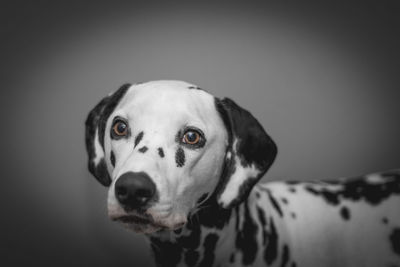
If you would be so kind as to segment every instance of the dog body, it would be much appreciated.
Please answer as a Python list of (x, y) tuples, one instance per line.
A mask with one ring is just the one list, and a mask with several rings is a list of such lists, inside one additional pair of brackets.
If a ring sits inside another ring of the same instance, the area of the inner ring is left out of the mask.
[(125, 86), (102, 100), (90, 113), (86, 122), (86, 142), (89, 158), (89, 170), (104, 186), (109, 186), (108, 203), (109, 216), (130, 229), (148, 235), (157, 266), (378, 266), (400, 266), (400, 171), (398, 170), (351, 179), (321, 182), (272, 182), (260, 185), (256, 185), (275, 159), (277, 150), (274, 143), (254, 117), (229, 99), (219, 99), (194, 85), (178, 81), (158, 81)]

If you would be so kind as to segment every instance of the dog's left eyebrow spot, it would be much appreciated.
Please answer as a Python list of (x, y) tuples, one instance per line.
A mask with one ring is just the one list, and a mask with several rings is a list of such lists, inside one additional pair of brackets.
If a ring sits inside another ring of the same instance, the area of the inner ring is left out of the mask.
[(177, 165), (177, 167), (183, 167), (185, 163), (185, 155), (184, 150), (180, 147), (179, 147), (176, 152), (175, 156), (175, 160)]
[(141, 147), (138, 151), (142, 153), (144, 153), (148, 150), (147, 146), (142, 146), (144, 147)]
[(144, 135), (144, 132), (143, 131), (141, 132), (136, 136), (134, 144), (134, 148), (139, 144), (142, 139)]

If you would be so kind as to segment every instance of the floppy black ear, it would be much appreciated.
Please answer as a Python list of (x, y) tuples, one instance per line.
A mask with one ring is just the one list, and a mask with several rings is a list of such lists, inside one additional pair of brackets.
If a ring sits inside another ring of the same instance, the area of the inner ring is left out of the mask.
[(228, 131), (229, 139), (229, 143), (226, 154), (224, 170), (219, 184), (217, 190), (217, 199), (223, 208), (230, 208), (238, 204), (248, 197), (250, 192), (253, 187), (271, 166), (277, 154), (277, 148), (275, 144), (257, 120), (246, 110), (242, 108), (229, 98), (225, 98), (221, 100), (216, 98), (216, 107), (222, 118)]
[(125, 94), (131, 84), (124, 84), (115, 92), (102, 99), (90, 112), (85, 123), (85, 135), (86, 147), (88, 155), (88, 168), (91, 173), (99, 182), (105, 186), (109, 186), (111, 184), (111, 180), (105, 159), (104, 140), (106, 124), (109, 116), (114, 110), (120, 100)]

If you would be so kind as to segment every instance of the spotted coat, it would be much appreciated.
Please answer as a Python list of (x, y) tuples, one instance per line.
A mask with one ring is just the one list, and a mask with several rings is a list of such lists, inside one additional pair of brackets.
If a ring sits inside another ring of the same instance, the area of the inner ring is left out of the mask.
[(283, 267), (366, 266), (400, 266), (400, 170), (371, 174), (356, 178), (311, 182), (282, 181), (257, 184), (274, 161), (277, 151), (276, 145), (258, 121), (247, 111), (228, 98), (219, 99), (196, 86), (181, 81), (157, 81), (141, 84), (125, 85), (105, 98), (90, 112), (86, 122), (86, 146), (89, 158), (88, 168), (99, 182), (108, 187), (108, 210), (110, 218), (136, 232), (145, 234), (148, 238), (157, 266), (279, 266)]

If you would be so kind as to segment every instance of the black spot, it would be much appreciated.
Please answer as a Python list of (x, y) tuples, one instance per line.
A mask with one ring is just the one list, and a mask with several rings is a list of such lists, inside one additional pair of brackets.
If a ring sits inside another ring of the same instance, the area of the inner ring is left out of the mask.
[(394, 228), (390, 236), (390, 239), (392, 246), (393, 251), (397, 254), (400, 255), (400, 228)]
[(168, 266), (175, 266), (180, 262), (182, 255), (182, 249), (179, 244), (173, 243), (169, 241), (162, 241), (157, 238), (153, 237), (151, 239), (151, 248), (152, 248), (157, 266), (163, 266), (167, 263)]
[(262, 226), (263, 236), (263, 245), (265, 245), (267, 240), (267, 235), (266, 228), (267, 224), (264, 210), (257, 206), (257, 210), (258, 216)]
[(296, 262), (292, 262), (291, 267), (297, 267), (297, 266)]
[(272, 195), (270, 191), (268, 190), (267, 192), (270, 200), (273, 206), (278, 213), (279, 213), (280, 217), (283, 217), (283, 213), (278, 203)]
[(164, 158), (165, 155), (163, 150), (160, 146), (158, 149), (158, 153), (161, 158)]
[(212, 266), (215, 259), (214, 251), (215, 251), (216, 244), (219, 238), (217, 234), (211, 233), (206, 236), (206, 237), (203, 245), (205, 250), (204, 251), (204, 255), (202, 260), (199, 265), (199, 267), (207, 267)]
[(235, 253), (232, 253), (230, 257), (230, 263), (234, 263), (235, 261)]
[(230, 209), (225, 209), (220, 206), (217, 202), (214, 194), (198, 207), (201, 207), (197, 214), (198, 216), (194, 217), (199, 221), (195, 221), (192, 223), (197, 223), (206, 227), (211, 228), (216, 227), (214, 228), (220, 229), (224, 228), (229, 222), (231, 216), (232, 210)]
[(188, 89), (202, 90), (203, 90), (203, 89), (197, 86), (189, 86)]
[(289, 187), (289, 191), (293, 193), (297, 192), (296, 191), (296, 189), (291, 187), (290, 189)]
[(313, 194), (317, 196), (321, 196), (329, 203), (333, 205), (338, 205), (339, 203), (339, 198), (338, 200), (339, 195), (335, 192), (327, 191), (329, 190), (325, 189), (318, 190), (310, 186), (306, 186), (305, 189)]
[(188, 235), (178, 237), (177, 239), (180, 245), (181, 245), (186, 248), (194, 250), (197, 249), (200, 244), (201, 229), (199, 225), (195, 225), (191, 224), (188, 227), (189, 230), (190, 228), (190, 234)]
[(185, 259), (184, 259), (187, 266), (195, 266), (199, 259), (199, 252), (195, 250), (188, 250), (185, 254)]
[(393, 172), (389, 172), (387, 173), (382, 173), (381, 176), (384, 181), (381, 183), (369, 183), (364, 177), (351, 178), (347, 180), (343, 184), (343, 188), (337, 191), (333, 192), (330, 191), (325, 188), (320, 189), (316, 189), (309, 186), (306, 187), (306, 190), (316, 195), (321, 196), (329, 203), (335, 205), (339, 204), (339, 197), (345, 199), (356, 201), (363, 200), (372, 205), (377, 205), (383, 201), (388, 198), (393, 194), (400, 194), (400, 174)]
[(285, 267), (289, 260), (289, 249), (287, 245), (285, 244), (283, 247), (282, 259), (281, 266), (281, 267)]
[(85, 122), (85, 142), (89, 160), (88, 164), (88, 168), (90, 172), (94, 175), (99, 182), (105, 186), (109, 186), (111, 183), (111, 179), (109, 176), (105, 163), (106, 162), (95, 165), (93, 161), (96, 156), (95, 149), (95, 139), (96, 131), (98, 131), (99, 140), (100, 144), (104, 152), (104, 139), (106, 123), (110, 115), (113, 111), (130, 86), (130, 84), (124, 84), (113, 94), (102, 99), (90, 112)]
[(112, 150), (110, 156), (110, 161), (113, 167), (115, 167), (115, 156)]
[(258, 192), (257, 191), (255, 195), (256, 197), (257, 198), (259, 199), (260, 197), (260, 193)]
[(285, 181), (286, 184), (291, 185), (296, 185), (300, 183), (300, 181)]
[(251, 216), (247, 200), (244, 206), (244, 219), (243, 228), (237, 233), (236, 240), (235, 244), (237, 249), (242, 251), (243, 256), (242, 261), (243, 265), (248, 265), (254, 262), (257, 252), (258, 248), (257, 241), (257, 237), (258, 227)]
[(346, 207), (342, 207), (340, 211), (340, 213), (344, 220), (349, 220), (350, 216), (350, 212), (348, 208)]
[(387, 217), (383, 217), (382, 220), (383, 224), (388, 224), (389, 221)]
[(294, 220), (296, 217), (296, 213), (292, 212), (291, 211), (291, 216)]
[(135, 149), (138, 144), (139, 144), (143, 137), (144, 136), (144, 132), (142, 130), (135, 138), (134, 145), (134, 147)]
[(139, 152), (144, 153), (149, 149), (145, 146), (144, 146), (138, 150)]
[(278, 252), (278, 235), (272, 218), (270, 218), (270, 232), (268, 236), (269, 238), (267, 245), (264, 252), (264, 258), (267, 264), (267, 265), (271, 265), (275, 260), (277, 258)]
[(281, 199), (284, 204), (288, 204), (288, 200), (287, 199), (283, 197), (282, 199), (281, 197)]
[(184, 150), (180, 147), (179, 147), (176, 152), (175, 156), (175, 160), (177, 165), (177, 167), (183, 167), (185, 163), (185, 155)]

